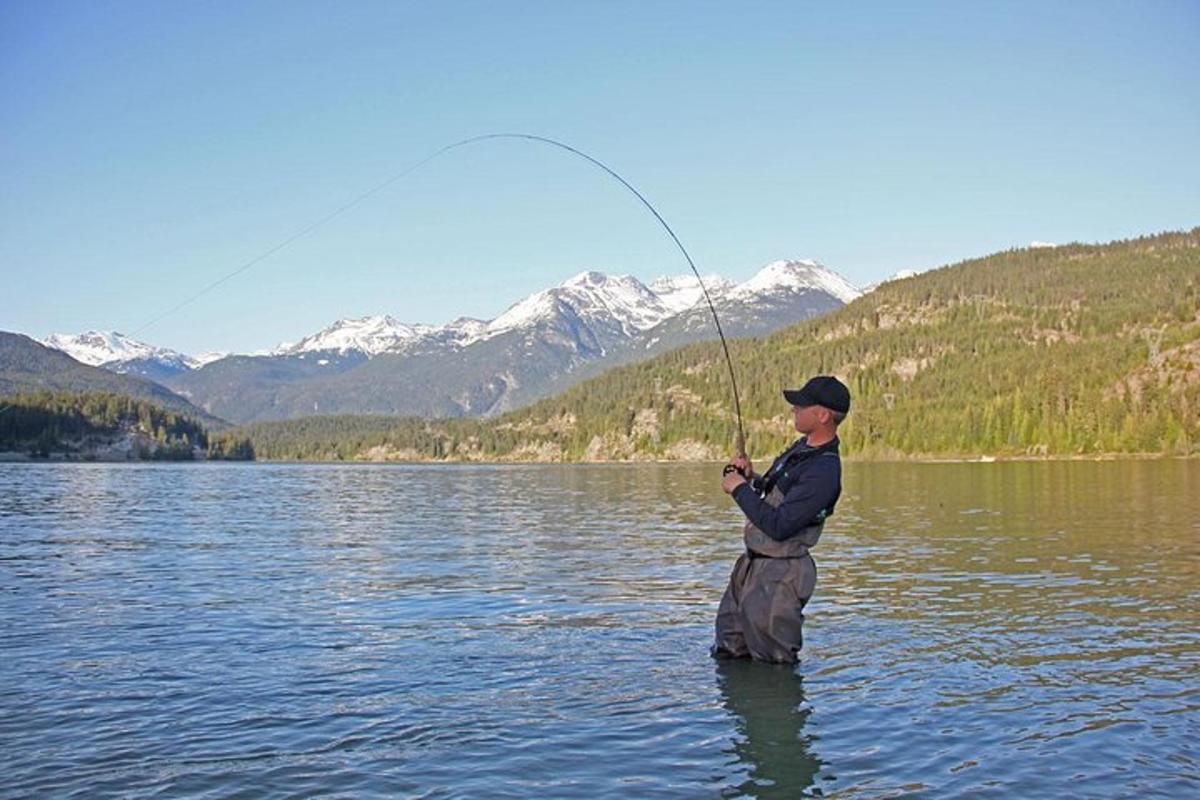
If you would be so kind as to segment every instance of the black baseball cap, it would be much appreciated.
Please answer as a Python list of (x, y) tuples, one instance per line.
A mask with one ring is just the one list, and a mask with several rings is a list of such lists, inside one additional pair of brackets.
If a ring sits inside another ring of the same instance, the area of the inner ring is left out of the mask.
[(783, 390), (783, 395), (790, 404), (802, 407), (814, 405), (819, 405), (836, 412), (848, 413), (851, 399), (849, 390), (840, 380), (832, 376), (818, 376), (811, 379), (800, 389)]

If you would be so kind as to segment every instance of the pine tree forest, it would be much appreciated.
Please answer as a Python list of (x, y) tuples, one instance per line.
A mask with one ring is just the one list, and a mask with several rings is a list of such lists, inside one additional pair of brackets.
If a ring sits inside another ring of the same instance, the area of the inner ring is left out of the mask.
[(19, 452), (43, 458), (55, 455), (88, 457), (96, 448), (112, 444), (123, 437), (130, 438), (130, 458), (164, 460), (193, 460), (200, 451), (206, 458), (251, 459), (255, 456), (250, 442), (243, 437), (224, 433), (211, 435), (198, 422), (140, 399), (109, 393), (85, 393), (81, 394), (42, 392), (0, 398), (0, 451)]

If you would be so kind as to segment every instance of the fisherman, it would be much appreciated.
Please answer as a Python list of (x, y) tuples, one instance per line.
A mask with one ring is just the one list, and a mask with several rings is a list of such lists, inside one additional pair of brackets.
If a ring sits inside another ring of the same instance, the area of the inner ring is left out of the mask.
[(783, 453), (762, 476), (754, 472), (749, 459), (741, 455), (726, 467), (721, 488), (733, 498), (748, 519), (744, 526), (745, 553), (738, 558), (718, 610), (713, 655), (719, 658), (749, 657), (760, 661), (794, 663), (802, 646), (803, 608), (814, 592), (817, 570), (809, 551), (819, 540), (825, 519), (832, 514), (841, 492), (841, 467), (837, 429), (850, 410), (850, 390), (834, 376), (816, 376), (798, 390), (784, 390), (784, 397), (792, 406), (795, 430), (803, 436)]

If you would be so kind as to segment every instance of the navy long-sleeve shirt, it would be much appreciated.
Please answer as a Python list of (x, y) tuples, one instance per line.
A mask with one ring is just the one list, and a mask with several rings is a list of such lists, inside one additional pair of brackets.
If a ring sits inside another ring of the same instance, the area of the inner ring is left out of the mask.
[[(841, 492), (841, 464), (837, 452), (837, 440), (820, 448), (809, 448), (805, 439), (801, 439), (776, 460), (764, 478), (780, 477), (779, 473), (787, 473), (777, 484), (784, 493), (783, 502), (776, 508), (766, 502), (749, 483), (741, 485), (732, 493), (732, 497), (751, 522), (768, 536), (778, 541), (789, 539), (832, 513)], [(826, 452), (810, 455), (813, 450), (822, 450)]]

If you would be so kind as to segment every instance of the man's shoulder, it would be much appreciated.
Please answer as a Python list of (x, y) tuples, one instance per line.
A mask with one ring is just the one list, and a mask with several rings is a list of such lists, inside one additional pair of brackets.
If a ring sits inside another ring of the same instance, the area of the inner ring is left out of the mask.
[(818, 454), (807, 460), (806, 464), (809, 474), (827, 476), (831, 478), (840, 480), (841, 470), (841, 456), (835, 447)]
[[(819, 463), (828, 464), (831, 459), (836, 462), (840, 463), (840, 441), (836, 439), (816, 447), (810, 446), (806, 439), (802, 439), (797, 443), (800, 451), (809, 451), (807, 459), (810, 463)], [(815, 453), (811, 451), (820, 451)]]
[(793, 474), (798, 478), (803, 475), (805, 480), (821, 479), (825, 476), (840, 478), (841, 470), (841, 460), (837, 451), (834, 449), (814, 454), (800, 461), (793, 470)]
[(817, 457), (810, 459), (810, 463), (819, 469), (830, 470), (840, 470), (841, 466), (840, 454), (835, 450), (820, 453)]

